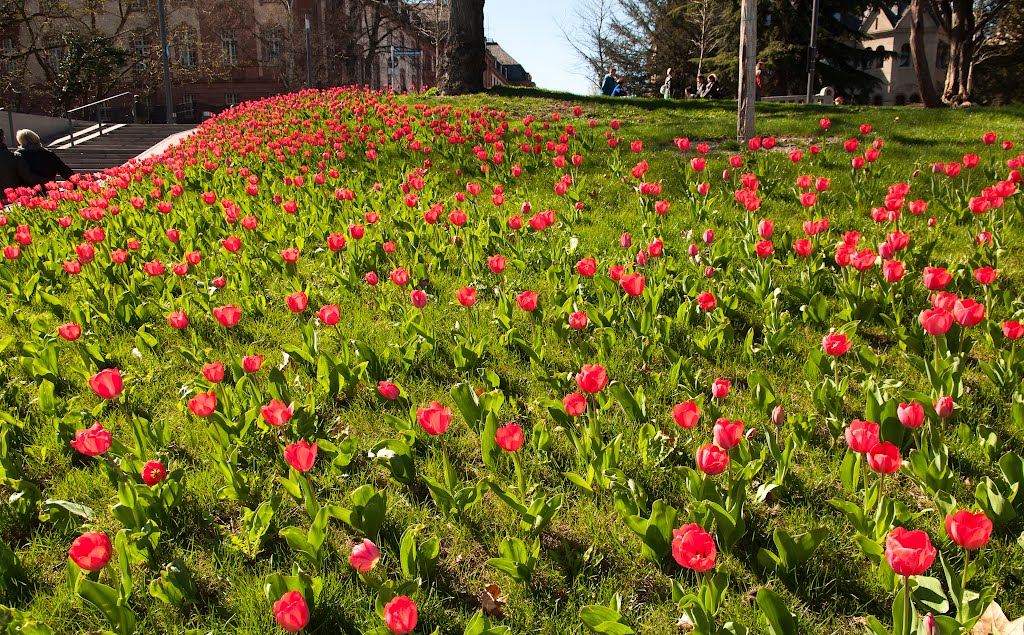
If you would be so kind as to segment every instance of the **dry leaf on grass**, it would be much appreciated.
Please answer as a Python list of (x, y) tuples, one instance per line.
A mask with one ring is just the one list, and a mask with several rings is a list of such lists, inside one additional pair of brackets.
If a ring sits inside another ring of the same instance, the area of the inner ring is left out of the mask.
[(485, 590), (481, 597), (481, 606), (483, 610), (488, 616), (500, 618), (505, 618), (504, 607), (508, 599), (502, 596), (500, 588), (497, 584), (492, 583), (485, 586)]
[(1018, 619), (1010, 622), (997, 602), (992, 602), (988, 607), (971, 631), (971, 635), (1024, 635), (1024, 617)]

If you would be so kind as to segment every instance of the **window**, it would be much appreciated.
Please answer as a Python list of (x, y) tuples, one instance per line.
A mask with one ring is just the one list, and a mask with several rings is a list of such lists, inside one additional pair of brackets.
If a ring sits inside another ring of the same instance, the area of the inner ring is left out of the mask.
[(225, 96), (225, 105), (229, 107), (233, 107), (239, 105), (240, 101), (238, 95), (235, 93), (226, 93)]
[(131, 10), (136, 11), (144, 11), (148, 8), (147, 5), (147, 0), (131, 0), (130, 4)]
[(106, 103), (101, 104), (96, 107), (97, 110), (96, 115), (99, 120), (107, 122), (112, 120), (112, 110), (108, 103), (104, 102)]
[(148, 46), (148, 39), (145, 33), (140, 32), (130, 35), (129, 47), (133, 55), (137, 58), (142, 58), (145, 56)]
[(936, 58), (936, 69), (945, 69), (948, 67), (950, 50), (948, 43), (939, 41), (937, 45)]
[(902, 94), (898, 94), (895, 98), (895, 105), (900, 106), (905, 106), (906, 104), (906, 97)]
[(233, 31), (226, 31), (221, 33), (222, 52), (226, 62), (231, 65), (237, 65), (239, 61), (238, 46), (238, 41), (237, 34)]
[(47, 59), (52, 70), (56, 70), (60, 68), (64, 62), (65, 52), (63, 40), (50, 40), (47, 45), (46, 52)]
[(191, 68), (197, 66), (197, 52), (195, 36), (194, 32), (189, 29), (182, 30), (178, 37), (178, 56), (180, 65), (185, 68)]
[(883, 69), (885, 60), (886, 51), (883, 46), (879, 46), (874, 50), (876, 51), (875, 66), (876, 69)]
[(909, 67), (911, 63), (911, 48), (908, 42), (901, 46), (899, 56), (899, 67)]
[(195, 95), (188, 94), (183, 97), (181, 112), (184, 118), (190, 119), (194, 119), (195, 115)]
[(276, 65), (281, 62), (282, 48), (282, 39), (280, 29), (272, 29), (264, 33), (264, 62), (269, 65)]
[(3, 55), (2, 64), (0, 66), (3, 70), (5, 74), (14, 74), (16, 71), (16, 62), (14, 58), (16, 51), (13, 38), (5, 38), (0, 44), (0, 49)]

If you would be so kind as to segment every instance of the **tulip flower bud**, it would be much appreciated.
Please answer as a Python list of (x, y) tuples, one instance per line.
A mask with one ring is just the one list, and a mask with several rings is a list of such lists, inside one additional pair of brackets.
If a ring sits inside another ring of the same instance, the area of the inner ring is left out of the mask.
[(786, 420), (786, 416), (784, 408), (781, 404), (776, 406), (772, 411), (771, 416), (771, 421), (774, 426), (780, 427), (784, 424)]

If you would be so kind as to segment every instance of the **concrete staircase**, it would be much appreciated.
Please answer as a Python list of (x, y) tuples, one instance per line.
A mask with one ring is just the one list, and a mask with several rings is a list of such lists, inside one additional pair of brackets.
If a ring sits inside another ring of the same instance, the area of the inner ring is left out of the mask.
[(194, 125), (154, 124), (104, 124), (102, 135), (95, 126), (79, 130), (74, 133), (75, 142), (73, 147), (68, 136), (63, 136), (50, 143), (48, 147), (59, 155), (67, 165), (77, 172), (90, 173), (121, 165), (150, 149), (169, 137), (193, 129)]

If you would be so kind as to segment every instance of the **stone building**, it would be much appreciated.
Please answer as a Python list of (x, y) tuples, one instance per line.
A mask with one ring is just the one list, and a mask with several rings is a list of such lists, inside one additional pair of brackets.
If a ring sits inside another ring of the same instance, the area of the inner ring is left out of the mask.
[[(908, 3), (897, 3), (885, 8), (869, 10), (862, 19), (860, 29), (865, 36), (860, 45), (877, 54), (865, 58), (864, 70), (881, 81), (865, 96), (860, 96), (859, 100), (874, 105), (903, 105), (921, 102), (918, 85), (911, 58), (910, 42), (911, 18)], [(929, 11), (924, 16), (925, 30), (924, 37), (927, 62), (932, 69), (931, 76), (941, 94), (949, 55), (949, 48), (934, 16)]]

